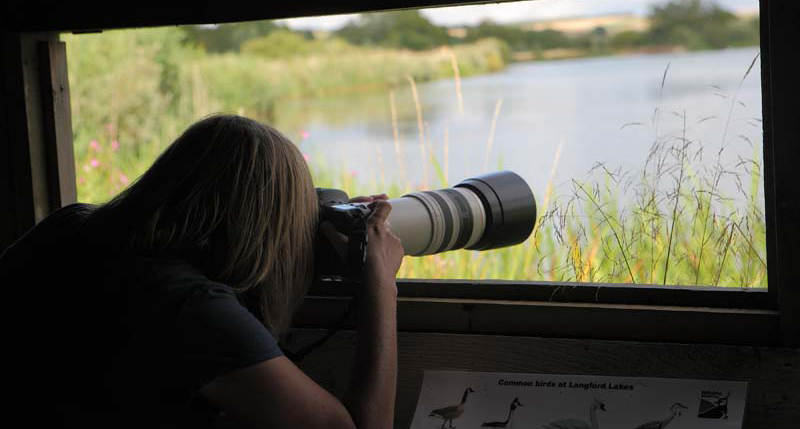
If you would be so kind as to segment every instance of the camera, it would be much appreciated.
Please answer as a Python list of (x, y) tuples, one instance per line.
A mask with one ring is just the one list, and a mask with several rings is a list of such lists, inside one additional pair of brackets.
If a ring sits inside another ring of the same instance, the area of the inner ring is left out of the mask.
[[(450, 188), (412, 193), (387, 201), (393, 206), (389, 216), (392, 232), (400, 238), (406, 255), (421, 256), (464, 248), (471, 250), (487, 250), (519, 244), (527, 239), (532, 232), (536, 219), (536, 203), (531, 189), (519, 175), (509, 171), (501, 171), (469, 178)], [(368, 244), (366, 221), (370, 214), (370, 210), (365, 203), (349, 203), (346, 192), (335, 189), (318, 188), (317, 193), (320, 206), (320, 223), (328, 221), (339, 232), (347, 237), (347, 249), (343, 259), (330, 243), (319, 242), (318, 261), (322, 274), (358, 277), (363, 269)]]

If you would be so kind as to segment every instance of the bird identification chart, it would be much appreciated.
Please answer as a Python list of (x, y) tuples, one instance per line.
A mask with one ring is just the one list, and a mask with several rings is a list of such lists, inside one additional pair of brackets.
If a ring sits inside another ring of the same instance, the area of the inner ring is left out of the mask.
[(478, 372), (445, 371), (426, 371), (411, 428), (416, 429), (456, 428), (463, 429), (492, 427), (499, 428), (596, 429), (712, 429), (716, 428), (741, 429), (746, 401), (747, 381), (731, 381), (603, 376)]

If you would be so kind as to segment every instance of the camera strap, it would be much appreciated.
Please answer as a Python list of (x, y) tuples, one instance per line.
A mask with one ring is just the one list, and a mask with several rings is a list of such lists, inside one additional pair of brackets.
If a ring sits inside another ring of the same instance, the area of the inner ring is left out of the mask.
[(308, 355), (319, 348), (343, 328), (349, 318), (357, 306), (357, 297), (354, 296), (351, 303), (348, 306), (343, 316), (333, 327), (329, 328), (325, 334), (316, 340), (294, 352), (285, 347), (281, 347), (283, 352), (292, 362), (299, 363)]
[(348, 237), (348, 241), (346, 261), (346, 271), (349, 276), (355, 279), (361, 278), (366, 264), (368, 237), (366, 229), (366, 221), (363, 219), (359, 219), (358, 224), (354, 232)]

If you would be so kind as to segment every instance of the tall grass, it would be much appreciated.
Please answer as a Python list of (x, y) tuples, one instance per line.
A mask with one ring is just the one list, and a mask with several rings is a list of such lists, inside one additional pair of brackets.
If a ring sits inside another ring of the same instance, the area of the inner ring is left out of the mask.
[[(396, 162), (402, 171), (399, 180), (391, 183), (385, 176), (357, 177), (346, 164), (337, 164), (311, 153), (309, 160), (317, 186), (341, 188), (353, 196), (384, 191), (395, 197), (414, 190), (403, 166), (418, 162), (424, 166), (424, 188), (448, 186), (449, 155), (446, 131), (442, 142), (431, 142), (419, 101), (415, 105), (422, 159), (410, 159), (401, 146), (397, 118), (397, 91), (411, 91), (419, 100), (417, 81), (454, 76), (454, 95), (462, 112), (461, 76), (498, 69), (503, 63), (495, 63), (493, 42), (421, 53), (363, 50), (336, 57), (321, 55), (277, 61), (250, 55), (210, 56), (182, 46), (173, 28), (143, 31), (106, 33), (99, 35), (67, 36), (79, 197), (82, 202), (102, 202), (122, 189), (146, 169), (161, 150), (192, 122), (213, 111), (229, 111), (269, 120), (279, 99), (314, 96), (364, 87), (386, 87), (386, 111), (392, 126)], [(419, 258), (406, 257), (399, 277), (528, 280), (748, 287), (766, 287), (765, 220), (759, 201), (762, 166), (757, 143), (753, 145), (753, 157), (725, 166), (721, 161), (727, 138), (724, 134), (719, 148), (690, 138), (690, 125), (708, 118), (694, 119), (685, 112), (678, 114), (684, 125), (680, 133), (660, 133), (661, 111), (656, 107), (651, 124), (633, 123), (622, 126), (651, 126), (654, 136), (649, 157), (639, 170), (629, 171), (600, 163), (584, 177), (570, 180), (569, 189), (556, 192), (553, 180), (558, 169), (561, 145), (556, 153), (544, 195), (537, 195), (540, 213), (530, 238), (518, 246), (482, 252), (456, 251)], [(491, 128), (487, 133), (485, 156), (488, 160), (502, 100), (497, 100)], [(721, 195), (721, 180), (734, 180), (740, 195)], [(703, 163), (703, 153), (714, 153), (712, 163)], [(736, 101), (736, 93), (731, 97), (730, 120)], [(661, 91), (669, 73), (664, 69)], [(382, 164), (383, 154), (376, 152), (376, 160)], [(300, 143), (303, 137), (289, 135)]]

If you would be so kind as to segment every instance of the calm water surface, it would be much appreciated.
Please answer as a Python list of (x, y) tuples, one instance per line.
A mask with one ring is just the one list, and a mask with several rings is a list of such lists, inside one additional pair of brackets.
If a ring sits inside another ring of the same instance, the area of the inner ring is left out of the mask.
[[(742, 159), (760, 158), (762, 145), (760, 64), (757, 60), (750, 74), (742, 80), (759, 49), (755, 48), (703, 52), (609, 57), (512, 64), (502, 72), (462, 79), (463, 112), (460, 107), (453, 79), (418, 84), (426, 146), (446, 169), (450, 185), (486, 170), (511, 169), (525, 178), (541, 199), (560, 145), (561, 153), (553, 176), (557, 194), (571, 192), (571, 179), (586, 180), (592, 167), (598, 163), (633, 174), (640, 171), (656, 138), (682, 137), (685, 111), (686, 138), (697, 148), (704, 147), (699, 163), (713, 164), (725, 137), (722, 163), (732, 167)], [(407, 181), (416, 189), (424, 186), (423, 166), (428, 165), (429, 187), (440, 186), (430, 162), (423, 162), (416, 109), (409, 84), (394, 89), (399, 137), (396, 143), (393, 135), (389, 90), (358, 96), (337, 97), (293, 102), (277, 120), (278, 126), (298, 142), (313, 164), (321, 162), (341, 168), (379, 190), (382, 181), (400, 183)], [(735, 185), (723, 183), (723, 193), (736, 193)], [(666, 177), (662, 186), (671, 188), (675, 183)], [(489, 148), (490, 132), (495, 118), (495, 131)]]

